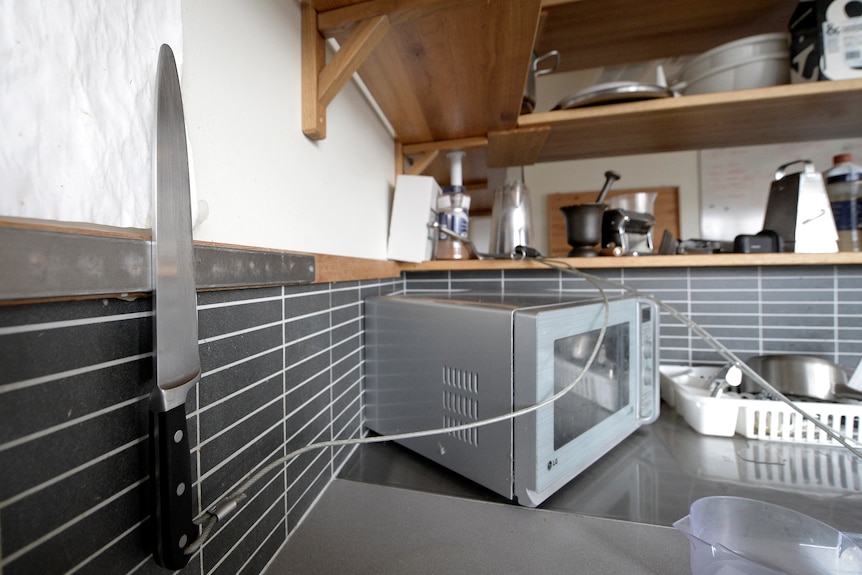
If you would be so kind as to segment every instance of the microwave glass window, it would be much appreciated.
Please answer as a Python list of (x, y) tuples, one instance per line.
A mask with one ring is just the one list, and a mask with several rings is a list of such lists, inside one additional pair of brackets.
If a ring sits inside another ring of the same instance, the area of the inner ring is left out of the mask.
[[(554, 402), (554, 449), (557, 450), (620, 410), (629, 404), (629, 323), (609, 325), (599, 352), (585, 377), (569, 392)], [(554, 392), (557, 393), (569, 385), (583, 370), (597, 342), (600, 329), (556, 340), (554, 346)]]

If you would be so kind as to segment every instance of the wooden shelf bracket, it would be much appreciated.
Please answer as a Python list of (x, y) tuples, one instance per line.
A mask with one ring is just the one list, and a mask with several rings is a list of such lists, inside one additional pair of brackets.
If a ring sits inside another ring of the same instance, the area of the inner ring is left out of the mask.
[(347, 39), (327, 64), (325, 41), (318, 28), (318, 16), (314, 7), (307, 3), (302, 4), (302, 31), (301, 35), (302, 49), (302, 127), (304, 135), (313, 140), (321, 140), (326, 138), (326, 108), (377, 45), (385, 36), (391, 27), (388, 15), (378, 15), (360, 21)]

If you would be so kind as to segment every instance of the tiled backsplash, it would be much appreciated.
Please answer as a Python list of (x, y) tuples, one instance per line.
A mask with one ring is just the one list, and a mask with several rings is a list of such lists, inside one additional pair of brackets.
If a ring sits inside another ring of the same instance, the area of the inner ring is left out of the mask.
[[(149, 297), (131, 301), (112, 299), (0, 307), (0, 573), (7, 575), (42, 573), (162, 573), (150, 556), (147, 453), (148, 399), (152, 386), (152, 311)], [(387, 293), (403, 287), (401, 279), (207, 292), (198, 295), (199, 335), (203, 376), (187, 401), (196, 505), (205, 508), (236, 486), (248, 472), (313, 441), (355, 437), (360, 433), (363, 338), (362, 298), (370, 294)], [(184, 573), (260, 573), (346, 459), (350, 448), (326, 448), (302, 456), (254, 485), (239, 512), (226, 520)]]
[[(792, 267), (688, 268), (642, 268), (585, 270), (595, 275), (623, 283), (658, 298), (691, 318), (743, 359), (762, 353), (804, 353), (826, 357), (847, 367), (854, 367), (862, 356), (862, 266), (796, 266)], [(562, 290), (598, 296), (594, 287), (586, 281), (555, 270), (541, 271), (504, 271), (413, 273), (406, 275), (407, 290), (503, 290), (512, 292)], [(663, 312), (661, 331), (661, 360), (668, 363), (723, 363), (721, 357), (669, 313)]]
[[(128, 302), (115, 299), (0, 307), (0, 574), (9, 575), (36, 573), (162, 573), (150, 556), (147, 455), (147, 402), (152, 386), (152, 313), (148, 297)], [(363, 374), (363, 299), (369, 295), (398, 291), (463, 289), (521, 291), (561, 290), (594, 295), (594, 288), (584, 281), (551, 270), (411, 273), (401, 279), (209, 292), (199, 294), (199, 332), (203, 377), (187, 401), (196, 505), (203, 509), (236, 486), (247, 472), (310, 442), (357, 436), (361, 431), (361, 394)], [(594, 272), (655, 295), (690, 316), (741, 356), (777, 352), (810, 353), (830, 357), (850, 368), (862, 356), (862, 266), (812, 267), (629, 269)], [(253, 487), (240, 511), (226, 520), (185, 573), (260, 573), (350, 454), (350, 448), (326, 449), (303, 455)], [(669, 315), (662, 314), (661, 352), (664, 363), (719, 362), (718, 356)]]

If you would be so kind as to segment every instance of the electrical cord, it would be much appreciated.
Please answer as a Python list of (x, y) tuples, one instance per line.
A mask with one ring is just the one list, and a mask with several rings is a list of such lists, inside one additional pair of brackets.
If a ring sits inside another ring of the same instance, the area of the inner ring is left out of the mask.
[(598, 290), (602, 297), (603, 311), (603, 321), (595, 344), (582, 369), (573, 381), (551, 396), (533, 405), (491, 418), (450, 427), (395, 434), (326, 441), (309, 444), (273, 461), (253, 474), (237, 488), (195, 519), (195, 523), (203, 526), (200, 535), (190, 544), (184, 548), (184, 554), (191, 556), (198, 552), (212, 534), (218, 522), (225, 519), (238, 509), (240, 502), (246, 498), (246, 492), (256, 483), (271, 472), (299, 456), (311, 451), (322, 448), (375, 443), (416, 438), (455, 432), (476, 428), (510, 420), (537, 411), (554, 402), (568, 393), (584, 378), (600, 352), (610, 320), (610, 303), (607, 294), (595, 278), (585, 278)]

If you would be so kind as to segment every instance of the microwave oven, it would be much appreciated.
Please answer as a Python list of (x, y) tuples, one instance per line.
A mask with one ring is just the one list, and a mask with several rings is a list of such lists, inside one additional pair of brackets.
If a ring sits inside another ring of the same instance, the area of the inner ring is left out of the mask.
[[(604, 300), (566, 295), (549, 296), (462, 293), (410, 294), (366, 298), (366, 337), (365, 418), (368, 429), (386, 435), (461, 426), (536, 405), (566, 388), (582, 372), (596, 345), (606, 316)], [(640, 297), (620, 297), (609, 300), (606, 331), (597, 355), (584, 376), (569, 392), (537, 410), (491, 424), (401, 440), (401, 444), (523, 506), (535, 507), (639, 428), (656, 420), (660, 408), (658, 359), (659, 315), (656, 304)]]

